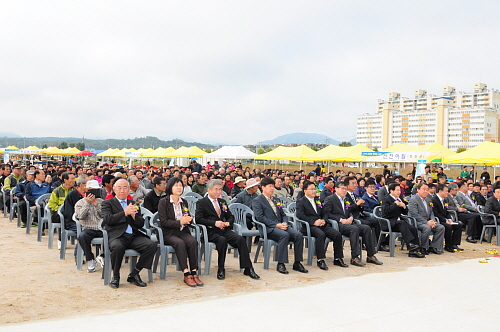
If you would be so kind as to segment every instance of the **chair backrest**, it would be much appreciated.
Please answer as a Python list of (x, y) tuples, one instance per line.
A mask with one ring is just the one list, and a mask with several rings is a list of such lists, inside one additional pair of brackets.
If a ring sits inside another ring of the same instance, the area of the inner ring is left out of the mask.
[(142, 215), (145, 220), (145, 224), (144, 224), (147, 229), (149, 229), (150, 221), (153, 216), (153, 213), (146, 208), (145, 208), (141, 206), (140, 208), (141, 212)]
[(60, 219), (61, 229), (64, 229), (65, 227), (65, 222), (63, 212), (62, 212), (64, 208), (64, 204), (62, 204), (58, 209), (57, 214), (59, 215)]
[(150, 225), (157, 225), (158, 227), (159, 220), (159, 216), (157, 211), (156, 213), (152, 215), (152, 216), (149, 220)]
[(295, 214), (296, 210), (296, 202), (292, 202), (288, 204), (287, 208), (289, 212), (290, 213)]
[(378, 218), (382, 218), (382, 207), (380, 206), (376, 206), (373, 211), (374, 216)]
[(237, 199), (235, 196), (234, 198), (232, 198), (229, 202), (229, 204), (234, 204)]
[(229, 204), (229, 209), (233, 215), (235, 219), (235, 223), (241, 225), (243, 230), (248, 230), (246, 220), (247, 222), (247, 215), (249, 215), (253, 216), (253, 211), (247, 206), (243, 204), (239, 203), (234, 203), (230, 205)]
[(484, 206), (480, 205), (476, 206), (478, 207), (478, 212), (480, 213), (484, 213)]
[(37, 198), (35, 202), (35, 206), (37, 207), (38, 213), (38, 217), (44, 217), (45, 210), (45, 206), (48, 205), (48, 201), (50, 198), (51, 194), (49, 193), (45, 194), (44, 194)]
[[(194, 219), (196, 208), (196, 204), (199, 199), (193, 196), (186, 196), (181, 198), (186, 201), (188, 203), (188, 207), (190, 214), (193, 218), (194, 221)], [(198, 195), (198, 196), (202, 197), (199, 195)]]
[(277, 199), (281, 201), (284, 206), (284, 207), (288, 207), (289, 204), (293, 202), (289, 199), (285, 197), (277, 197)]
[(197, 193), (193, 192), (189, 192), (182, 196), (183, 198), (186, 197), (186, 198), (189, 197), (193, 197), (197, 199), (199, 199), (203, 198), (202, 196)]

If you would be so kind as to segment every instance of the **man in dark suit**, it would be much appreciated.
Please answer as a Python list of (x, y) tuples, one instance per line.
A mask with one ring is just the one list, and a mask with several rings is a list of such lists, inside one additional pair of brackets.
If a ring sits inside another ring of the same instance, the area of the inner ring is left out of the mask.
[(467, 203), (464, 193), (459, 195), (459, 186), (465, 186), (461, 183), (458, 184), (452, 183), (448, 185), (449, 193), (448, 197), (449, 209), (457, 212), (458, 219), (466, 225), (467, 236), (466, 241), (472, 243), (476, 243), (481, 233), (482, 228), (482, 224), (480, 216), (477, 212), (474, 212), (475, 208)]
[(457, 246), (461, 244), (461, 237), (462, 229), (461, 225), (457, 222), (453, 221), (450, 214), (448, 210), (449, 206), (448, 199), (448, 187), (443, 184), (438, 184), (436, 191), (436, 195), (432, 198), (431, 202), (434, 203), (432, 207), (434, 215), (445, 228), (445, 235), (444, 233), (445, 241), (445, 250), (454, 254), (455, 250), (463, 250)]
[(374, 180), (367, 180), (365, 184), (366, 191), (364, 195), (362, 197), (365, 203), (364, 202), (363, 208), (365, 212), (373, 213), (373, 211), (375, 207), (380, 205), (380, 202), (378, 198), (375, 194), (376, 186)]
[[(496, 216), (497, 217), (497, 221), (499, 221), (500, 211), (500, 185), (499, 187), (498, 185), (494, 187), (493, 196), (487, 199), (485, 207), (484, 212), (488, 214), (492, 214)], [(494, 219), (490, 216), (485, 216), (483, 220), (485, 224), (490, 224), (488, 225), (494, 224)], [(499, 236), (498, 233), (497, 236)]]
[(135, 268), (128, 276), (127, 281), (141, 287), (148, 286), (141, 279), (139, 273), (143, 268), (151, 269), (152, 262), (157, 248), (157, 244), (150, 240), (142, 228), (144, 225), (144, 220), (133, 201), (127, 199), (130, 189), (128, 181), (124, 179), (120, 179), (115, 182), (113, 189), (116, 195), (115, 197), (102, 202), (102, 207), (103, 225), (108, 232), (111, 264), (113, 272), (113, 277), (110, 286), (117, 289), (119, 286), (121, 262), (126, 249), (134, 249), (140, 253), (140, 258)]
[[(367, 225), (354, 223), (354, 218), (351, 209), (355, 204), (347, 197), (347, 187), (345, 182), (341, 181), (336, 183), (336, 192), (325, 200), (324, 206), (325, 214), (330, 219), (337, 221), (340, 233), (349, 237), (351, 248), (351, 264), (357, 266), (362, 266), (366, 265), (360, 258), (361, 250), (359, 242), (360, 233), (367, 250), (367, 262), (381, 265), (382, 263), (374, 256), (375, 252), (375, 247), (371, 232), (371, 228)], [(334, 264), (342, 266), (342, 258), (335, 260)]]
[(225, 279), (225, 262), (228, 243), (239, 251), (240, 268), (244, 268), (244, 275), (250, 276), (253, 280), (261, 278), (255, 272), (253, 268), (245, 238), (232, 231), (234, 221), (234, 217), (228, 208), (227, 204), (224, 200), (220, 198), (222, 191), (222, 183), (216, 179), (212, 179), (207, 184), (207, 191), (208, 195), (197, 201), (195, 219), (197, 224), (205, 225), (207, 227), (208, 241), (215, 243), (218, 254), (218, 267), (217, 278), (220, 280)]
[[(417, 228), (413, 226), (401, 219), (401, 215), (406, 214), (407, 212), (407, 208), (405, 202), (400, 199), (401, 190), (399, 185), (396, 183), (391, 183), (388, 187), (389, 193), (382, 202), (382, 217), (389, 220), (392, 230), (401, 233), (405, 242), (408, 246), (409, 250), (409, 257), (422, 258), (426, 256), (421, 254)], [(387, 225), (382, 224), (382, 229), (386, 230), (388, 229)]]
[[(379, 222), (376, 218), (369, 216), (364, 216), (364, 206), (366, 202), (353, 192), (356, 190), (357, 182), (354, 177), (347, 177), (344, 181), (347, 186), (347, 193), (346, 198), (350, 203), (350, 207), (349, 209), (353, 216), (355, 220), (359, 220), (361, 224), (366, 225), (370, 227), (374, 235), (377, 240), (381, 232), (381, 227)], [(373, 236), (368, 236), (365, 238), (367, 239), (363, 238), (366, 247), (375, 249), (376, 245)], [(370, 257), (371, 250), (367, 249), (368, 256)], [(360, 230), (361, 236), (363, 236), (362, 228)], [(373, 189), (375, 189), (375, 185), (373, 182)]]
[(487, 185), (481, 185), (479, 193), (475, 195), (475, 199), (478, 205), (485, 206), (486, 204), (486, 202), (490, 196), (488, 196), (489, 191)]
[(288, 244), (290, 240), (294, 242), (294, 259), (293, 270), (305, 273), (309, 271), (300, 263), (303, 259), (303, 235), (288, 226), (288, 218), (283, 211), (281, 203), (272, 197), (275, 189), (275, 182), (271, 177), (267, 177), (261, 180), (262, 195), (255, 198), (252, 203), (252, 208), (254, 212), (256, 221), (260, 222), (266, 225), (267, 229), (268, 238), (278, 242), (278, 257), (277, 272), (284, 274), (289, 274), (284, 264), (288, 262)]
[(298, 219), (308, 222), (310, 226), (311, 235), (315, 238), (317, 262), (318, 267), (323, 270), (329, 270), (324, 260), (326, 257), (326, 250), (325, 243), (326, 237), (332, 240), (334, 247), (335, 258), (343, 258), (342, 243), (342, 236), (339, 231), (333, 228), (329, 222), (325, 221), (323, 205), (316, 195), (316, 188), (315, 184), (307, 180), (305, 180), (303, 186), (305, 196), (296, 202), (296, 215)]

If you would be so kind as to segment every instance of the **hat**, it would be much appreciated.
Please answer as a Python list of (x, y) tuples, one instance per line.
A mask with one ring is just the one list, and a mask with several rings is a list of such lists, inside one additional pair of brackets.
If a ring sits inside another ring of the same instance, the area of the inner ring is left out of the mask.
[(191, 174), (195, 175), (200, 174), (198, 172), (194, 172)]
[(250, 179), (246, 181), (246, 189), (248, 189), (259, 184), (259, 182), (254, 178), (250, 178)]
[(21, 169), (21, 167), (19, 166), (15, 166), (14, 169)]
[(234, 184), (236, 184), (243, 181), (246, 181), (243, 177), (239, 176), (238, 175), (235, 179)]
[(91, 189), (96, 189), (100, 188), (100, 186), (98, 182), (99, 181), (93, 180), (89, 180), (91, 181), (87, 181), (86, 186), (86, 188)]
[(35, 171), (34, 170), (30, 170), (25, 173), (28, 175), (34, 175)]

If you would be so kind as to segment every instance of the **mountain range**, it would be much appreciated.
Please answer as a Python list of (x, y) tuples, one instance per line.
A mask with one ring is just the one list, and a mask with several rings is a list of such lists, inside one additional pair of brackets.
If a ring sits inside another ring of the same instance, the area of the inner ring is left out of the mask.
[[(260, 144), (267, 145), (274, 145), (278, 144), (282, 145), (291, 144), (328, 144), (338, 145), (342, 142), (329, 137), (325, 135), (313, 133), (292, 133), (279, 136), (273, 139), (260, 142)], [(353, 139), (347, 142), (349, 142), (354, 145), (356, 144), (356, 139)]]

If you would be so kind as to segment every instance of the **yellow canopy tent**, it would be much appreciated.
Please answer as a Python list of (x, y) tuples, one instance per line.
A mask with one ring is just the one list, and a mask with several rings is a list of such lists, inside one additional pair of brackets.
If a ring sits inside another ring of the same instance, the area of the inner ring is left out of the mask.
[(455, 154), (454, 152), (439, 143), (426, 144), (422, 145), (411, 145), (399, 143), (396, 143), (382, 151), (387, 152), (423, 152), (427, 153), (427, 162), (432, 163), (442, 162), (443, 158), (451, 156)]
[(255, 160), (280, 160), (280, 157), (289, 152), (290, 147), (289, 147), (280, 146), (275, 149), (266, 153), (261, 154), (254, 157)]
[(69, 147), (67, 148), (62, 150), (65, 156), (66, 155), (75, 155), (76, 157), (76, 154), (81, 152), (80, 150), (75, 147), (69, 148)]
[(166, 154), (163, 158), (175, 158), (173, 157), (182, 158), (200, 158), (204, 156), (204, 155), (208, 153), (204, 151), (196, 146), (191, 146), (193, 147), (181, 147), (178, 149)]
[(116, 152), (120, 150), (119, 149), (113, 148), (108, 148), (108, 149), (96, 155), (99, 157), (107, 157), (112, 156), (110, 155)]
[(457, 164), (470, 164), (491, 165), (500, 164), (500, 143), (488, 142), (484, 142), (469, 150), (449, 156), (444, 158), (444, 163)]
[(64, 155), (64, 151), (56, 147), (49, 147), (43, 150), (42, 149), (42, 153), (48, 155)]
[(271, 151), (254, 157), (254, 159), (259, 160), (292, 160), (299, 161), (306, 160), (307, 158), (315, 153), (315, 151), (311, 149), (304, 145), (293, 147), (288, 147), (280, 146), (275, 149)]
[(109, 157), (120, 157), (122, 158), (127, 157), (127, 152), (134, 152), (137, 150), (133, 148), (128, 149), (124, 148), (123, 149), (116, 151), (115, 152), (110, 154)]
[(333, 161), (358, 162), (362, 161), (362, 152), (373, 152), (372, 150), (361, 144), (356, 145), (348, 147), (343, 147), (332, 145), (330, 145), (318, 151), (314, 154), (305, 160), (312, 161)]
[(154, 150), (150, 151), (142, 155), (142, 157), (147, 158), (166, 158), (166, 155), (172, 152), (173, 151), (175, 151), (175, 149), (171, 147), (165, 148), (161, 148), (161, 147)]

